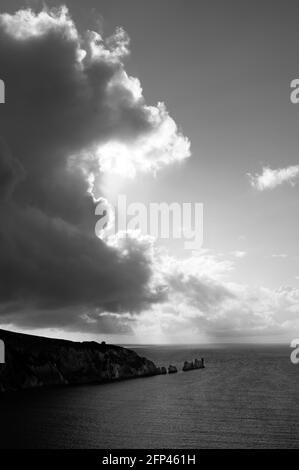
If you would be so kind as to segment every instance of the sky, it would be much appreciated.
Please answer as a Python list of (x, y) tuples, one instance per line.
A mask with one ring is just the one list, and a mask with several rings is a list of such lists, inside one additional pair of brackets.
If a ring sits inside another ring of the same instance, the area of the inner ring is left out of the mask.
[[(2, 216), (0, 266), (0, 325), (15, 330), (76, 339), (101, 338), (119, 343), (236, 342), (290, 342), (299, 333), (298, 202), (299, 159), (297, 154), (299, 107), (290, 102), (290, 82), (298, 76), (297, 44), (299, 34), (296, 19), (299, 7), (296, 1), (152, 1), (64, 1), (67, 10), (50, 10), (61, 2), (47, 0), (48, 10), (40, 14), (44, 4), (38, 1), (0, 0), (0, 77), (6, 84), (7, 102), (0, 106), (0, 195)], [(197, 252), (186, 251), (181, 242), (152, 240), (135, 234), (126, 239), (100, 240), (94, 238), (94, 203), (100, 196), (114, 203), (119, 194), (126, 194), (130, 202), (201, 202), (204, 206), (203, 248)], [(116, 177), (112, 163), (116, 153), (115, 142), (121, 142), (126, 151), (119, 159), (124, 163), (116, 169), (121, 175)]]

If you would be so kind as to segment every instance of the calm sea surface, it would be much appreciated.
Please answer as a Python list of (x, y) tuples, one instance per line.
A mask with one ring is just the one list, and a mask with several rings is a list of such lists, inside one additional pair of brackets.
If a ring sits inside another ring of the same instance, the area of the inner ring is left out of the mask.
[(171, 347), (134, 347), (138, 353), (155, 361), (157, 365), (177, 365), (181, 369), (183, 361), (205, 356), (206, 369), (171, 375), (119, 382), (111, 384), (73, 387), (0, 395), (0, 447), (47, 448), (214, 448), (299, 448), (299, 365), (292, 365), (290, 361), (290, 348), (281, 346), (237, 347)]

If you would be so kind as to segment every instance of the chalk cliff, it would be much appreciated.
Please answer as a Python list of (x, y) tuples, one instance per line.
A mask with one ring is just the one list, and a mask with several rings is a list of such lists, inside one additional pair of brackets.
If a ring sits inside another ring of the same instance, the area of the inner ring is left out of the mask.
[(5, 343), (5, 364), (0, 364), (0, 391), (9, 391), (47, 386), (74, 384), (97, 383), (156, 375), (161, 374), (161, 370), (151, 361), (138, 355), (133, 351), (122, 347), (94, 342), (75, 342), (27, 335), (0, 330), (0, 339)]

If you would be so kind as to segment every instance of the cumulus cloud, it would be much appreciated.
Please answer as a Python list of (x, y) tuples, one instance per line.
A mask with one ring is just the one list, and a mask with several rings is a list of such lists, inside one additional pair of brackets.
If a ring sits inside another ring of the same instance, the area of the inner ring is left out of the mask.
[(46, 33), (55, 30), (63, 31), (66, 36), (71, 39), (78, 39), (77, 30), (69, 17), (67, 7), (62, 7), (56, 14), (55, 10), (44, 10), (35, 15), (31, 9), (17, 11), (14, 15), (6, 13), (1, 14), (0, 23), (3, 30), (9, 35), (21, 40), (29, 40), (35, 37), (42, 37)]
[[(80, 164), (80, 152), (84, 163), (89, 160), (94, 172), (98, 164), (103, 171), (120, 171), (128, 166), (130, 172), (155, 170), (177, 160), (181, 161), (190, 155), (190, 143), (178, 130), (176, 123), (168, 114), (164, 104), (160, 103), (156, 106), (148, 106), (145, 102), (139, 80), (128, 75), (124, 68), (123, 59), (129, 52), (129, 39), (125, 31), (118, 27), (114, 35), (104, 40), (100, 34), (89, 31), (79, 34), (65, 7), (58, 10), (51, 11), (45, 10), (37, 14), (29, 10), (18, 11), (15, 15), (0, 14), (1, 59), (1, 68), (4, 72), (4, 79), (9, 85), (9, 113), (6, 109), (5, 132), (14, 123), (16, 132), (26, 133), (36, 146), (40, 146), (41, 140), (44, 146), (64, 146), (68, 154), (78, 155), (78, 164)], [(136, 156), (136, 147), (140, 150)]]
[(284, 168), (272, 169), (268, 167), (264, 167), (262, 173), (260, 174), (257, 173), (253, 175), (252, 174), (248, 174), (251, 186), (256, 189), (260, 191), (268, 190), (276, 188), (284, 183), (288, 183), (293, 186), (297, 183), (297, 180), (299, 176), (299, 165), (295, 165)]
[[(33, 326), (78, 328), (96, 331), (114, 326), (121, 332), (119, 315), (139, 311), (162, 299), (162, 293), (151, 283), (153, 267), (141, 241), (127, 236), (126, 247), (109, 246), (95, 237), (94, 193), (100, 194), (101, 174), (116, 168), (130, 169), (130, 176), (139, 171), (156, 171), (166, 165), (186, 158), (190, 155), (189, 142), (180, 132), (163, 104), (148, 106), (145, 102), (138, 79), (128, 76), (124, 66), (124, 59), (129, 53), (129, 37), (121, 27), (111, 37), (103, 38), (99, 33), (91, 31), (79, 32), (67, 9), (63, 7), (55, 10), (45, 9), (37, 14), (30, 9), (0, 15), (0, 66), (2, 77), (7, 85), (7, 103), (1, 107), (0, 176), (1, 239), (0, 248), (0, 314), (2, 322)], [(108, 318), (105, 312), (111, 312), (114, 317)]]

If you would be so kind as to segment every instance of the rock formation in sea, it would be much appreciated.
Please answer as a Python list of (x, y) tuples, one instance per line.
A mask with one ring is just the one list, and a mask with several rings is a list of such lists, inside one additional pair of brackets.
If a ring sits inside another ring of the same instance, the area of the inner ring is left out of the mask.
[(177, 367), (172, 365), (169, 365), (168, 369), (168, 373), (170, 374), (177, 373)]
[(190, 362), (186, 361), (184, 362), (183, 371), (188, 371), (197, 369), (201, 369), (205, 367), (204, 364), (204, 358), (199, 359), (201, 360), (195, 359), (193, 363), (192, 361)]
[(139, 355), (132, 350), (117, 346), (94, 342), (75, 342), (64, 340), (39, 337), (0, 330), (0, 338), (5, 344), (5, 364), (0, 364), (0, 391), (9, 391), (47, 386), (52, 386), (72, 384), (100, 383), (125, 379), (158, 375), (164, 372), (151, 361)]

